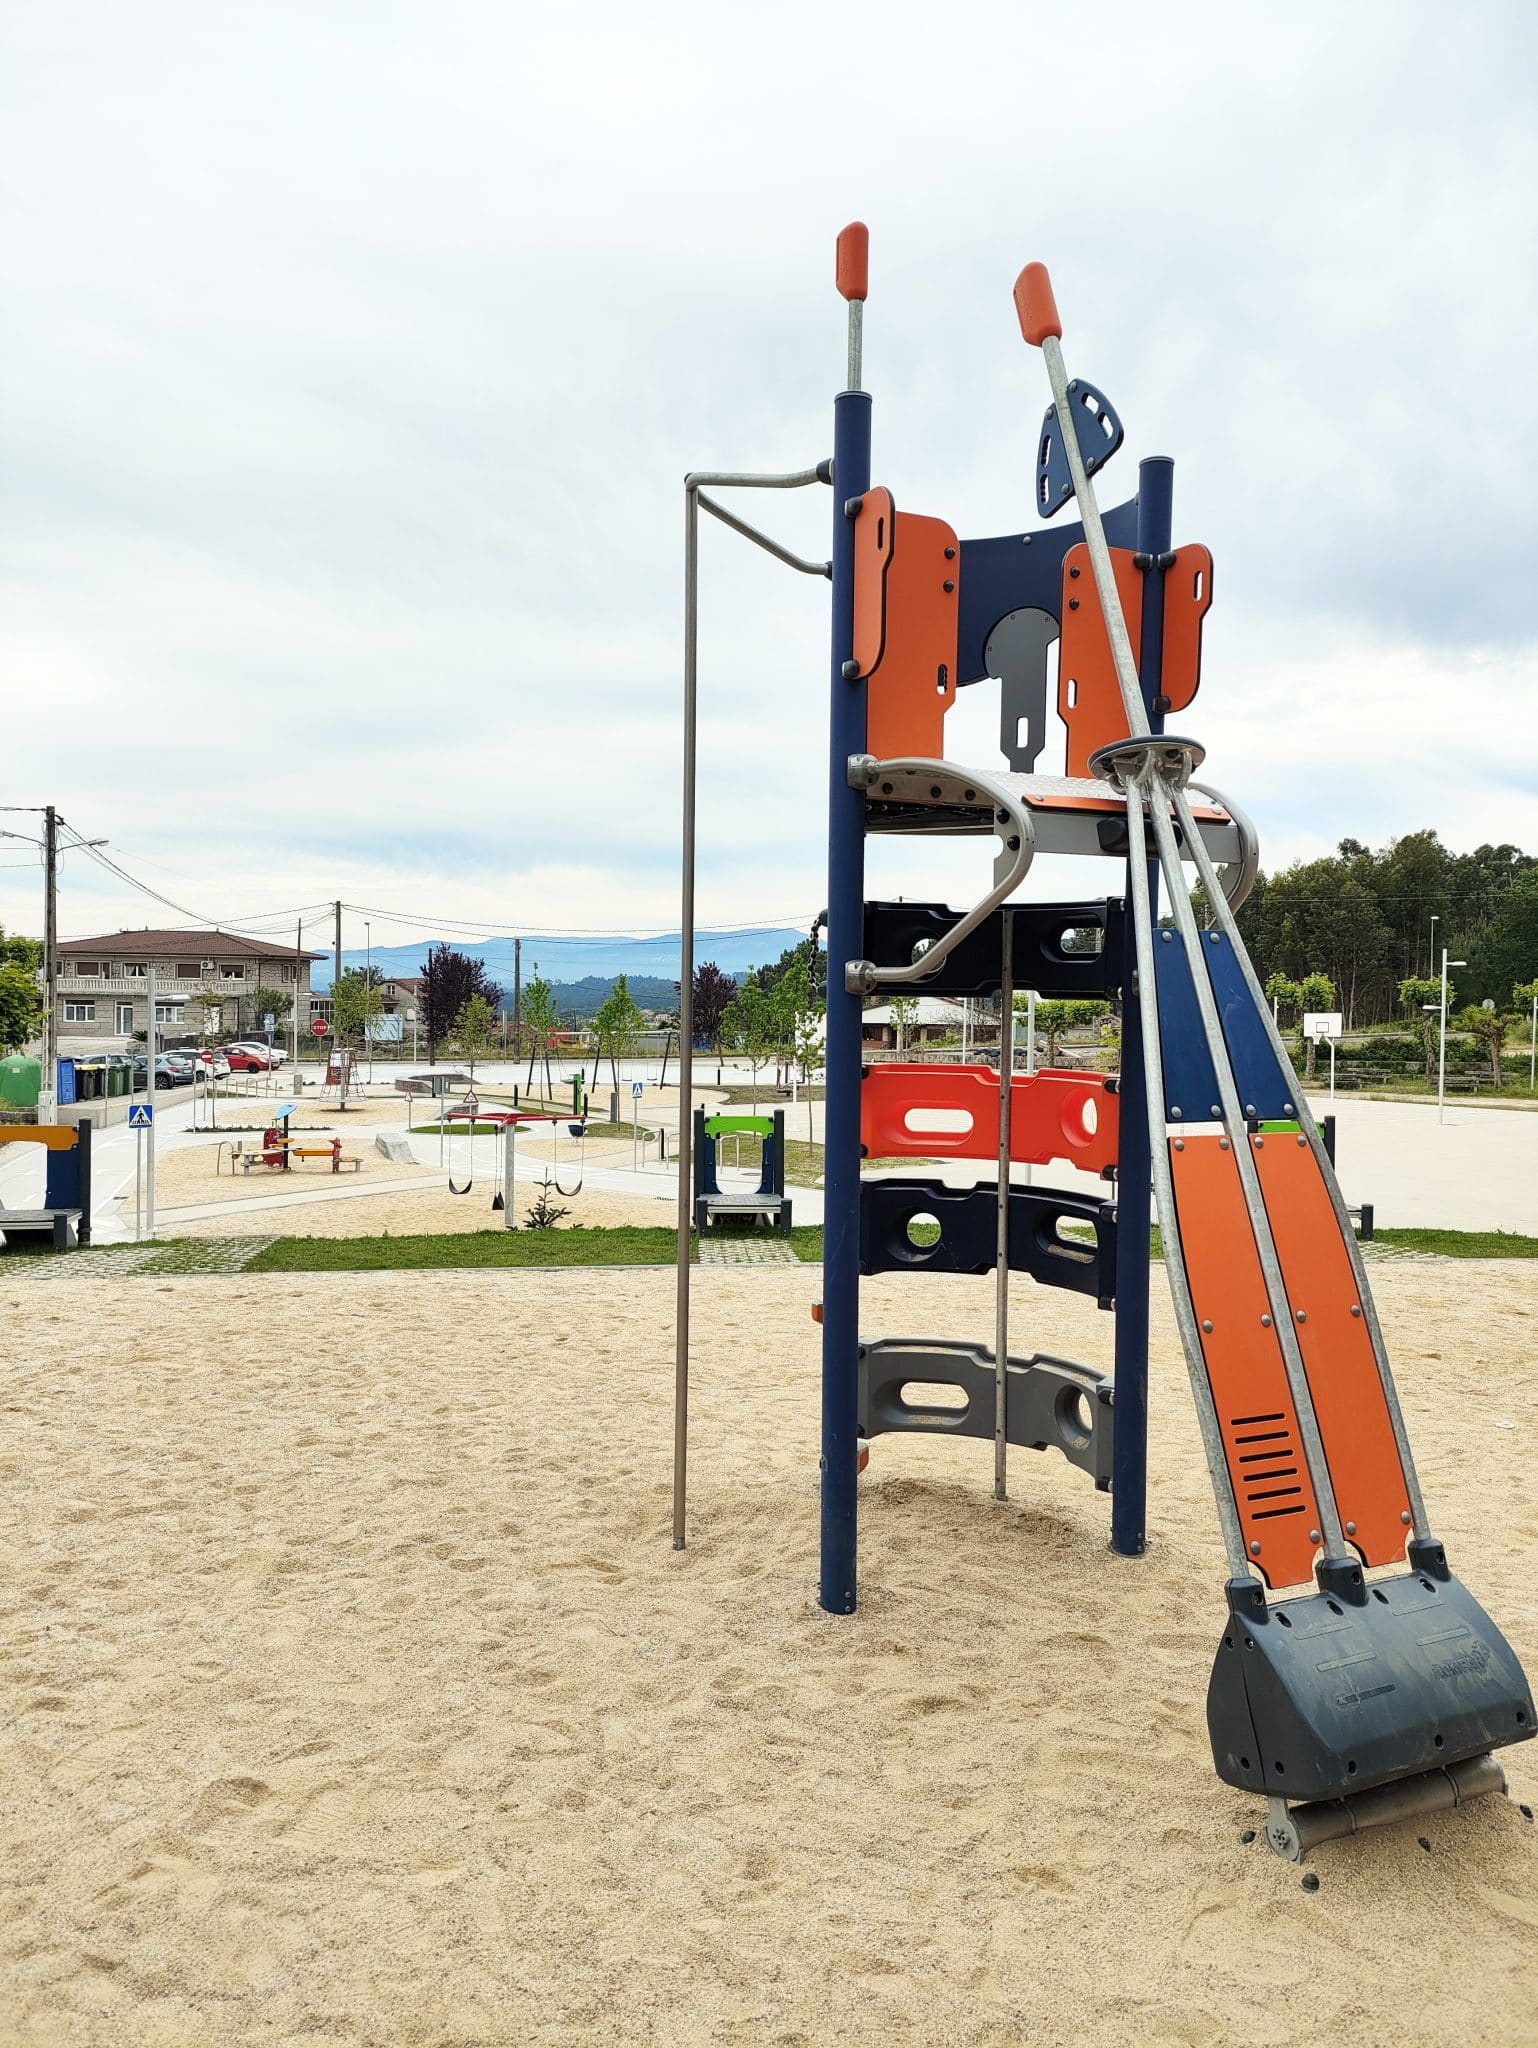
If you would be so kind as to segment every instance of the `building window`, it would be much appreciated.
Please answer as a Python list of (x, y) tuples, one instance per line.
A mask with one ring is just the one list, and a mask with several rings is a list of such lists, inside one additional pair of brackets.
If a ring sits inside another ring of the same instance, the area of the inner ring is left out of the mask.
[(178, 961), (176, 965), (176, 974), (178, 979), (187, 980), (198, 980), (201, 971), (198, 962)]
[(141, 979), (145, 978), (147, 973), (146, 963), (136, 962), (126, 962), (121, 965), (120, 972), (124, 978)]
[(116, 1005), (117, 1015), (117, 1032), (122, 1035), (131, 1035), (134, 1029), (134, 1007), (132, 1002), (120, 1002)]
[(227, 965), (221, 965), (220, 972), (221, 981), (241, 981), (245, 979), (245, 973), (243, 965)]
[(171, 1025), (178, 1022), (178, 1006), (168, 1003), (156, 1003), (155, 1010), (155, 1019), (158, 1026)]
[(72, 963), (72, 971), (77, 977), (97, 976), (101, 970), (99, 962), (80, 959)]
[(69, 1023), (95, 1022), (96, 1008), (94, 1001), (66, 999), (64, 1006), (64, 1022)]

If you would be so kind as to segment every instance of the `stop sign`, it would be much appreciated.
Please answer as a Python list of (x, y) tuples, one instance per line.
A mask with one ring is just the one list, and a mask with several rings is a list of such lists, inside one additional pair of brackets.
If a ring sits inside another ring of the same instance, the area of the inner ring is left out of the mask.
[(318, 1038), (322, 1038), (328, 1034), (330, 1028), (325, 1018), (318, 1016), (312, 1022), (312, 1032)]

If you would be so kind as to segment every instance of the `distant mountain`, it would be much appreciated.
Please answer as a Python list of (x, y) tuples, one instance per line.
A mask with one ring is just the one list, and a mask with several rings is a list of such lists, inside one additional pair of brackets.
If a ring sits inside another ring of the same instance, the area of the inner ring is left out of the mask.
[[(600, 1002), (619, 973), (627, 974), (635, 1001), (645, 1008), (672, 1007), (681, 940), (676, 932), (645, 938), (596, 938), (550, 935), (523, 935), (522, 964), (525, 984), (537, 971), (556, 986), (558, 1003), (563, 988), (603, 987)], [(701, 933), (696, 940), (696, 962), (712, 961), (730, 976), (739, 977), (758, 966), (777, 960), (786, 948), (805, 939), (805, 932), (790, 928), (753, 927)], [(433, 940), (407, 946), (343, 949), (343, 968), (362, 967), (368, 960), (387, 975), (417, 976)], [(514, 976), (514, 941), (510, 935), (472, 943), (451, 939), (447, 942), (484, 961), (488, 971), (511, 999)], [(322, 993), (331, 986), (333, 958), (329, 955), (312, 966), (312, 986)]]

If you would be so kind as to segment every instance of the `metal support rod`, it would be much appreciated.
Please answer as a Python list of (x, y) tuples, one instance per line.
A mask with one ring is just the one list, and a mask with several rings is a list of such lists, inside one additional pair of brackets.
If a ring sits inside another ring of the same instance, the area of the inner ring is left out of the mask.
[(865, 793), (849, 785), (848, 761), (866, 751), (866, 683), (844, 673), (853, 656), (854, 525), (845, 508), (869, 488), (871, 401), (866, 393), (846, 390), (835, 399), (835, 473), (828, 791), (828, 962), (824, 1186), (824, 1297), (823, 1301), (820, 1604), (829, 1613), (851, 1614), (857, 1605), (857, 1544), (861, 997), (844, 987), (843, 964), (863, 957)]
[(863, 373), (863, 300), (854, 297), (848, 303), (848, 335), (847, 380), (849, 389), (855, 391), (862, 389)]
[(1139, 1036), (1146, 1067), (1145, 1093), (1148, 1146), (1165, 1265), (1231, 1575), (1251, 1571), (1224, 1449), (1220, 1423), (1208, 1377), (1182, 1247), (1168, 1148), (1165, 1095), (1153, 947), (1154, 915), (1151, 878), (1157, 871), (1149, 859), (1141, 792), (1128, 791), (1128, 876), (1131, 887), (1129, 924), (1135, 950)]
[(1326, 1146), (1265, 998), (1255, 968), (1242, 942), (1236, 920), (1217, 881), (1215, 867), (1195, 825), (1185, 791), (1175, 792), (1176, 816), (1187, 845), (1192, 849), (1199, 879), (1211, 903), (1218, 928), (1229, 941), (1284, 1077), (1291, 1081), (1292, 1110), (1318, 1161), (1352, 1270), (1397, 1444), (1416, 1536), (1429, 1534), (1427, 1513), (1375, 1303), (1352, 1220)]
[(1149, 758), (1143, 772), (1148, 789), (1150, 816), (1161, 865), (1168, 880), (1176, 927), (1189, 956), (1190, 974), (1215, 1079), (1219, 1109), (1233, 1155), (1298, 1422), (1299, 1438), (1315, 1494), (1326, 1557), (1352, 1557), (1341, 1521), (1328, 1462), (1251, 1144), (1245, 1112), (1239, 1095), (1211, 981), (1201, 957), (1202, 940), (1183, 875), (1181, 852), (1169, 812), (1171, 790)]
[[(1117, 1177), (1117, 1224), (1113, 1431), (1110, 1547), (1118, 1556), (1137, 1557), (1146, 1551), (1148, 1435), (1148, 1368), (1152, 1167), (1147, 1065), (1144, 1054), (1142, 1007), (1136, 998), (1137, 938), (1131, 918), (1127, 921), (1122, 968), (1122, 1037), (1119, 1081), (1120, 1137)], [(1164, 571), (1158, 564), (1171, 545), (1173, 462), (1158, 456), (1139, 463), (1137, 551), (1145, 559), (1138, 681), (1152, 731), (1162, 731), (1163, 716), (1155, 708), (1161, 698), (1164, 613)], [(1150, 920), (1157, 918), (1159, 878), (1157, 864), (1143, 864)], [(1133, 886), (1129, 860), (1125, 896), (1132, 903)]]
[(1069, 403), (1069, 384), (1058, 336), (1049, 333), (1041, 342), (1057, 416), (1059, 434), (1068, 464), (1131, 735), (1148, 736), (1150, 728), (1095, 493), (1086, 472)]
[(994, 1382), (995, 1408), (994, 1441), (994, 1491), (996, 1500), (1007, 1499), (1007, 1390), (1009, 1295), (1009, 1213), (1014, 1053), (1014, 1008), (1013, 913), (1007, 905), (1001, 912), (1002, 949), (1000, 999), (999, 1105)]
[[(679, 1103), (677, 1259), (675, 1309), (675, 1363), (672, 1536), (674, 1550), (685, 1549), (687, 1528), (687, 1470), (692, 1238), (693, 1080), (692, 1070), (697, 798), (698, 506), (703, 486), (775, 489), (794, 489), (832, 481), (832, 464), (825, 460), (808, 469), (787, 473), (695, 472), (685, 477), (685, 596), (679, 1020)], [(717, 507), (711, 509), (731, 527), (739, 524)]]
[(817, 562), (802, 558), (751, 524), (732, 513), (702, 491), (697, 491), (695, 495), (699, 505), (720, 522), (752, 542), (777, 559), (800, 572), (824, 578), (831, 578), (832, 566), (828, 561)]

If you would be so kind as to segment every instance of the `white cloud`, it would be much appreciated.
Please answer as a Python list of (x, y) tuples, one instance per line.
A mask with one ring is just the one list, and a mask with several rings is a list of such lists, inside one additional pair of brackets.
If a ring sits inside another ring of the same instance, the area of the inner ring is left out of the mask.
[[(55, 802), (169, 895), (223, 917), (334, 897), (527, 926), (669, 923), (675, 908), (682, 472), (690, 466), (792, 466), (825, 453), (843, 340), (831, 238), (856, 213), (873, 226), (867, 369), (877, 396), (877, 469), (903, 502), (981, 534), (1025, 524), (1042, 375), (1014, 329), (1008, 289), (1027, 256), (1052, 261), (1075, 363), (1112, 393), (1129, 433), (1106, 488), (1130, 489), (1140, 453), (1177, 455), (1177, 536), (1207, 539), (1218, 560), (1204, 692), (1188, 718), (1276, 860), (1434, 823), (1451, 844), (1538, 839), (1528, 572), (1538, 525), (1529, 339), (1537, 324), (1538, 146), (1530, 116), (1538, 26), (1523, 5), (1140, 9), (986, 5), (842, 15), (796, 3), (756, 17), (692, 4), (659, 11), (276, 4), (251, 15), (152, 2), (130, 12), (98, 3), (16, 16), (0, 85), (0, 374), (3, 378), (0, 803)], [(706, 538), (701, 916), (749, 921), (822, 904), (825, 593), (714, 532)], [(73, 856), (65, 880), (66, 930), (161, 917)], [(749, 508), (806, 553), (826, 553), (830, 493)], [(894, 887), (964, 893), (977, 854), (893, 856)], [(0, 864), (0, 921), (37, 927), (35, 874)]]

